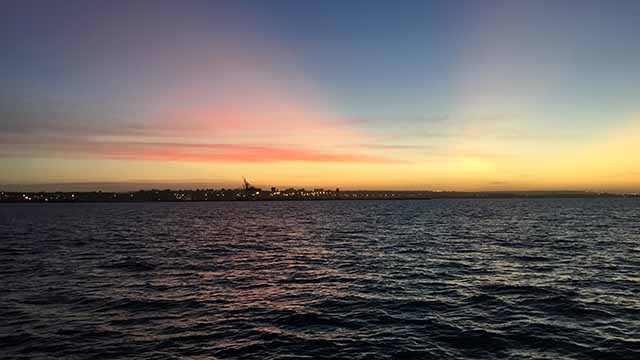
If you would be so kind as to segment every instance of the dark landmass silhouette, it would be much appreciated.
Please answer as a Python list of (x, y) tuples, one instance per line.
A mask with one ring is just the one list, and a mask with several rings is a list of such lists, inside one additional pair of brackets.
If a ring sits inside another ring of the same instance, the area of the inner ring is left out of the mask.
[(577, 191), (497, 191), (475, 192), (441, 191), (341, 190), (291, 188), (283, 189), (272, 188), (268, 190), (253, 187), (247, 182), (243, 188), (233, 189), (194, 189), (186, 190), (156, 189), (120, 192), (87, 191), (43, 192), (0, 192), (0, 202), (150, 202), (154, 201), (171, 202), (198, 201), (289, 201), (312, 200), (397, 200), (420, 199), (499, 198), (587, 198), (610, 197), (640, 197), (637, 193), (620, 194), (601, 192)]

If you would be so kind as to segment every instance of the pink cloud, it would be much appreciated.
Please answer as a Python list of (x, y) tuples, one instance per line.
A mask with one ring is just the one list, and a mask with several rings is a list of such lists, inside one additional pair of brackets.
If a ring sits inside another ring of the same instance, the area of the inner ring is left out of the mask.
[(14, 137), (11, 141), (6, 142), (12, 146), (2, 150), (1, 155), (6, 156), (21, 156), (83, 158), (158, 161), (211, 162), (234, 162), (257, 163), (290, 161), (313, 162), (395, 163), (400, 161), (360, 152), (346, 151), (334, 152), (297, 147), (269, 146), (254, 146), (248, 145), (164, 142), (96, 142), (79, 140), (65, 137), (51, 137), (28, 139), (19, 139)]

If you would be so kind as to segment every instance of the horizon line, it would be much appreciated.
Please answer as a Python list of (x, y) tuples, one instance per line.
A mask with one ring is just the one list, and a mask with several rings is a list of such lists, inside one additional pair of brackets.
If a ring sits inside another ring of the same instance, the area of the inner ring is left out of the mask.
[[(149, 183), (159, 185), (164, 184), (160, 182), (147, 181), (145, 182), (126, 183), (120, 182), (92, 182), (84, 183), (80, 182), (58, 183), (26, 184), (0, 184), (0, 192), (7, 193), (98, 193), (127, 193), (145, 191), (204, 191), (211, 190), (215, 191), (228, 190), (243, 190), (242, 186), (229, 187), (225, 186), (215, 187), (208, 185), (200, 187), (184, 187), (186, 188), (161, 186), (144, 188), (114, 189), (88, 188), (86, 189), (57, 189), (53, 190), (39, 189), (37, 190), (25, 188), (41, 186), (80, 185), (103, 184), (120, 185), (124, 186), (128, 185)], [(274, 188), (280, 191), (293, 189), (298, 190), (310, 191), (321, 189), (325, 191), (356, 192), (395, 192), (456, 193), (580, 193), (603, 194), (638, 194), (640, 191), (629, 190), (625, 191), (607, 190), (595, 190), (559, 188), (553, 189), (521, 189), (499, 190), (480, 189), (478, 190), (448, 190), (421, 188), (422, 189), (394, 189), (390, 188), (384, 189), (350, 188), (333, 187), (311, 186), (270, 186), (263, 188), (260, 186), (255, 186), (255, 188), (265, 192), (270, 191)], [(173, 182), (174, 185), (180, 184)], [(21, 187), (24, 189), (16, 189)]]

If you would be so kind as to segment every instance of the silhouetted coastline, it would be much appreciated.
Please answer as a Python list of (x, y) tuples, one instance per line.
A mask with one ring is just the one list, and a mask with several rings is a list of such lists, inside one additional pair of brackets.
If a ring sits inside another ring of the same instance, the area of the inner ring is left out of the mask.
[(523, 191), (467, 192), (445, 191), (385, 191), (353, 190), (299, 189), (291, 188), (280, 190), (276, 188), (264, 190), (250, 186), (240, 189), (207, 189), (185, 190), (159, 189), (143, 190), (128, 192), (106, 192), (102, 191), (82, 192), (0, 192), (0, 202), (108, 202), (173, 202), (206, 201), (302, 201), (325, 200), (413, 200), (477, 198), (588, 198), (613, 197), (640, 197), (638, 193), (623, 194), (580, 191)]

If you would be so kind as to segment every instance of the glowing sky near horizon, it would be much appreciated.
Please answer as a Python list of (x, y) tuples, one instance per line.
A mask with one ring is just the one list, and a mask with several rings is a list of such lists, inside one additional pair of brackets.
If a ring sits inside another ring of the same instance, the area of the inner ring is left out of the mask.
[(169, 184), (209, 183), (236, 186), (244, 175), (260, 186), (303, 186), (381, 189), (503, 190), (555, 189), (640, 191), (640, 22), (639, 1), (575, 1), (317, 1), (4, 1), (0, 6), (0, 169), (0, 184), (163, 182)]

